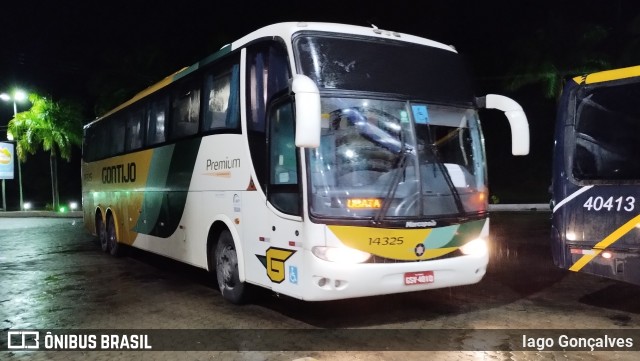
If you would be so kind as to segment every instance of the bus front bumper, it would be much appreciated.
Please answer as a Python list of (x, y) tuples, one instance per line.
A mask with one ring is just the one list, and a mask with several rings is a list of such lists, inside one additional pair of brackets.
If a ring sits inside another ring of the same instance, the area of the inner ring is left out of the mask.
[(485, 274), (489, 258), (488, 254), (471, 256), (471, 255), (420, 262), (342, 264), (322, 260), (316, 257), (310, 252), (305, 250), (305, 264), (309, 266), (305, 275), (299, 275), (306, 278), (305, 284), (310, 284), (298, 298), (309, 301), (320, 301), (399, 293), (418, 291), (474, 284), (479, 282)]

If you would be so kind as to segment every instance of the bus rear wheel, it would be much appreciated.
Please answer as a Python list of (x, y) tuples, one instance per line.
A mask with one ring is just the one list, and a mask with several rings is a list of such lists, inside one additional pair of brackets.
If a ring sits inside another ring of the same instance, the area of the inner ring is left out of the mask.
[(224, 230), (220, 234), (214, 255), (216, 276), (218, 285), (223, 298), (234, 304), (240, 304), (245, 303), (248, 299), (249, 285), (240, 281), (239, 276), (237, 252), (231, 235), (228, 230)]
[(96, 218), (96, 231), (99, 243), (103, 252), (108, 252), (109, 248), (106, 228), (105, 224), (101, 216), (99, 214)]
[(118, 242), (114, 219), (113, 220), (113, 216), (109, 215), (107, 218), (106, 235), (109, 253), (113, 256), (116, 257), (120, 256), (122, 252), (121, 250), (122, 248)]

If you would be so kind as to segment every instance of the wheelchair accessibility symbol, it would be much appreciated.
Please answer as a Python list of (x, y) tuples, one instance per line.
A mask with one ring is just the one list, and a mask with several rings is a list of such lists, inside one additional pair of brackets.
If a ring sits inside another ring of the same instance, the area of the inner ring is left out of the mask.
[(289, 266), (289, 282), (291, 283), (296, 284), (298, 283), (297, 268), (296, 266)]

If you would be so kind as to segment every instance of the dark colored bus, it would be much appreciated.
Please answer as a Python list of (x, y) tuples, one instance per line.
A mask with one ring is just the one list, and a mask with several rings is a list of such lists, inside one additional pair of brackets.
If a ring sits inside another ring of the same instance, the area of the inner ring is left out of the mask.
[(582, 272), (640, 285), (640, 105), (640, 65), (590, 74), (573, 78), (565, 86), (558, 109), (555, 135), (552, 190), (552, 250), (554, 262), (558, 267), (577, 272)]

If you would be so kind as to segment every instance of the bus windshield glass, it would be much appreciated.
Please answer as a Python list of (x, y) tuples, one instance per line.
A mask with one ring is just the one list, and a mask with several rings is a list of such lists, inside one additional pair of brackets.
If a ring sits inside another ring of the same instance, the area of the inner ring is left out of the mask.
[(331, 36), (331, 34), (303, 33), (305, 35), (294, 38), (294, 47), (300, 71), (315, 81), (321, 91), (354, 91), (381, 94), (391, 94), (395, 97), (426, 100), (430, 102), (450, 104), (454, 103), (471, 106), (474, 98), (465, 65), (460, 56), (452, 50), (404, 42), (364, 37)]
[(404, 101), (324, 97), (322, 101), (323, 123), (320, 147), (309, 151), (311, 178), (310, 208), (314, 216), (323, 218), (348, 217), (375, 220), (388, 220), (400, 218), (449, 217), (486, 211), (486, 195), (483, 141), (475, 109)]
[(620, 82), (616, 84), (596, 85), (580, 89), (576, 98), (575, 150), (573, 158), (573, 175), (577, 179), (589, 182), (634, 181), (640, 180), (640, 168), (636, 159), (640, 153), (640, 108), (636, 105), (636, 100), (640, 94), (640, 82)]

